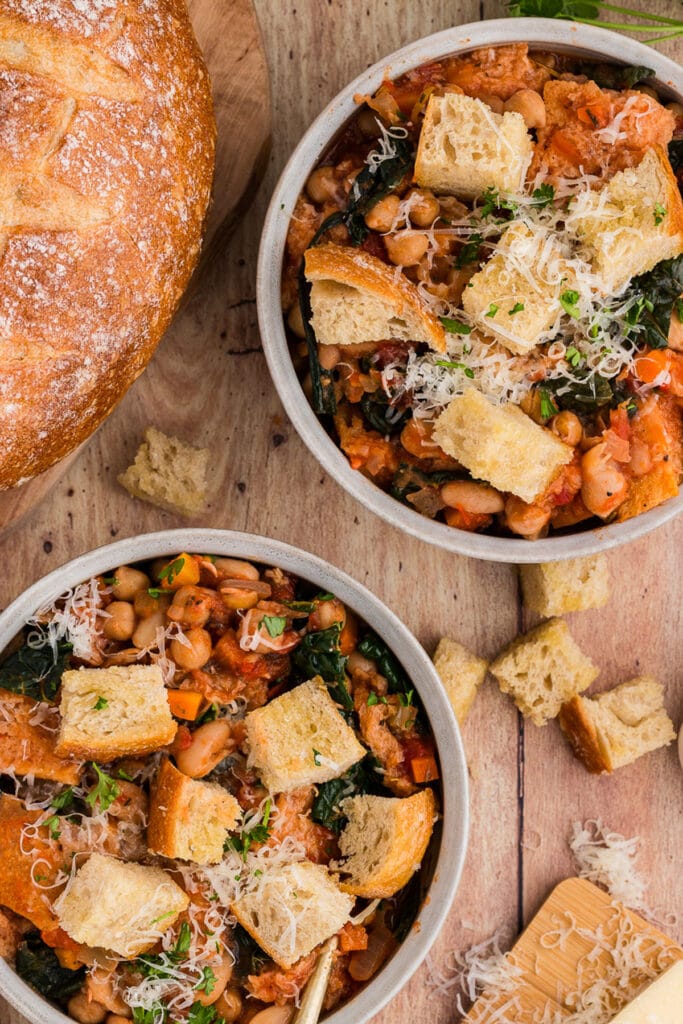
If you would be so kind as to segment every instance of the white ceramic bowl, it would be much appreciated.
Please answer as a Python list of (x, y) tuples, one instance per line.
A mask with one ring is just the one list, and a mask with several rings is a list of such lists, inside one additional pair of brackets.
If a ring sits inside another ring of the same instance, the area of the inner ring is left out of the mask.
[[(321, 559), (284, 543), (237, 532), (206, 529), (180, 529), (149, 534), (127, 539), (91, 551), (58, 568), (22, 593), (0, 616), (0, 652), (38, 608), (91, 576), (109, 572), (120, 565), (165, 556), (184, 550), (244, 558), (281, 567), (339, 597), (381, 636), (399, 659), (420, 696), (429, 719), (440, 762), (443, 799), (441, 835), (428, 899), (418, 915), (419, 927), (413, 927), (393, 958), (357, 996), (326, 1018), (326, 1024), (363, 1024), (401, 989), (426, 956), (443, 923), (455, 895), (465, 856), (468, 828), (468, 798), (467, 767), (457, 722), (432, 664), (421, 645), (402, 622), (366, 588)], [(0, 957), (0, 994), (34, 1024), (74, 1024), (37, 994)]]
[(414, 536), (451, 551), (491, 561), (526, 563), (556, 560), (590, 554), (624, 544), (666, 522), (683, 510), (683, 494), (629, 521), (531, 542), (518, 538), (502, 538), (462, 531), (424, 517), (396, 500), (351, 467), (346, 458), (321, 425), (300, 385), (289, 352), (280, 303), (281, 268), (287, 231), (294, 205), (308, 175), (334, 136), (357, 109), (352, 96), (375, 92), (385, 75), (394, 78), (423, 63), (480, 46), (526, 41), (536, 49), (544, 48), (581, 57), (599, 58), (653, 68), (662, 93), (683, 102), (683, 69), (649, 47), (611, 31), (559, 20), (531, 18), (492, 20), (458, 26), (411, 43), (365, 71), (338, 94), (308, 129), (285, 167), (272, 198), (265, 221), (260, 246), (257, 285), (258, 315), (263, 346), (272, 378), (289, 417), (307, 446), (324, 467), (345, 489), (383, 519)]

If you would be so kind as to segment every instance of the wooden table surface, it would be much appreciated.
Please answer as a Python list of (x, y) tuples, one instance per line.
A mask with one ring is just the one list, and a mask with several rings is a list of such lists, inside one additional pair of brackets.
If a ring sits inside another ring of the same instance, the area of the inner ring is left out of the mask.
[[(256, 0), (272, 75), (274, 132), (272, 160), (264, 184), (225, 252), (206, 275), (180, 331), (173, 327), (147, 372), (153, 383), (154, 406), (143, 408), (135, 386), (45, 502), (5, 541), (0, 598), (3, 607), (28, 584), (78, 553), (127, 535), (186, 524), (176, 517), (130, 499), (115, 482), (138, 448), (142, 423), (151, 423), (192, 443), (210, 447), (213, 495), (208, 513), (194, 523), (267, 534), (311, 550), (363, 581), (406, 621), (431, 653), (440, 635), (449, 634), (483, 656), (491, 657), (525, 625), (514, 568), (447, 554), (401, 534), (362, 508), (323, 472), (290, 426), (269, 378), (259, 342), (254, 298), (257, 245), (268, 195), (290, 151), (306, 126), (340, 87), (375, 60), (412, 39), (450, 25), (503, 14), (500, 4), (473, 0)], [(600, 816), (613, 830), (642, 837), (641, 870), (649, 880), (649, 901), (668, 928), (673, 937), (683, 940), (683, 834), (682, 777), (673, 745), (607, 778), (593, 778), (571, 757), (555, 723), (539, 729), (520, 720), (511, 702), (490, 682), (485, 685), (463, 730), (471, 781), (471, 840), (459, 894), (430, 956), (437, 971), (448, 965), (450, 954), (499, 930), (511, 940), (557, 882), (574, 871), (566, 840), (573, 821)], [(650, 672), (667, 684), (666, 703), (677, 726), (683, 714), (683, 575), (681, 571), (683, 518), (609, 557), (613, 583), (612, 602), (601, 611), (571, 615), (569, 624), (578, 642), (602, 668), (597, 688)], [(399, 996), (374, 1020), (383, 1024), (444, 1024), (456, 1020), (453, 994), (435, 995), (424, 964)], [(670, 0), (636, 0), (639, 9), (680, 16), (680, 5)], [(207, 405), (197, 382), (208, 373), (215, 384), (215, 400)], [(0, 1000), (0, 1024), (26, 1023)], [(681, 60), (683, 45), (669, 42), (659, 49)]]

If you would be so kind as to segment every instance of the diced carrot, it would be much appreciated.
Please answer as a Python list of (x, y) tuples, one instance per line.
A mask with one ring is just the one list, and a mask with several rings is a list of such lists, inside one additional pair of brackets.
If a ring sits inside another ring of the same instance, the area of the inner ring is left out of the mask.
[(169, 689), (167, 693), (170, 710), (175, 717), (192, 721), (196, 719), (203, 699), (202, 694), (196, 691), (191, 690)]
[(656, 349), (648, 352), (636, 358), (634, 364), (636, 374), (640, 380), (650, 385), (662, 372), (669, 372), (671, 363), (671, 358), (672, 352), (668, 349)]
[(186, 553), (182, 553), (171, 561), (160, 572), (161, 587), (165, 590), (175, 591), (184, 586), (195, 585), (200, 581), (200, 566), (194, 557)]
[(562, 155), (578, 165), (581, 160), (581, 153), (574, 141), (562, 132), (558, 130), (553, 134), (550, 146)]
[(340, 953), (346, 953), (354, 951), (367, 949), (368, 945), (368, 935), (364, 925), (354, 925), (348, 922), (346, 924), (338, 934)]
[(435, 758), (431, 756), (413, 758), (410, 763), (411, 771), (414, 782), (418, 784), (434, 781), (439, 778), (439, 774), (437, 764)]

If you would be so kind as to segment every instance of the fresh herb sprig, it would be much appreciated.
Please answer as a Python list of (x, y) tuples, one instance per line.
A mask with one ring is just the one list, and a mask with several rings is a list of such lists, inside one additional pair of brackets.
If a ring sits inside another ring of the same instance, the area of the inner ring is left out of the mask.
[[(661, 34), (642, 40), (650, 44), (674, 38), (683, 34), (683, 21), (675, 18), (639, 11), (632, 8), (610, 3), (605, 0), (594, 0), (590, 2), (583, 0), (511, 0), (507, 6), (512, 16), (536, 16), (569, 20), (610, 29), (639, 34), (656, 32)], [(633, 24), (623, 21), (602, 20), (601, 12), (609, 12), (608, 17), (614, 14), (627, 16), (638, 20), (641, 24)]]
[(102, 770), (97, 763), (92, 762), (92, 766), (96, 772), (97, 780), (95, 785), (84, 799), (93, 809), (97, 803), (100, 812), (106, 811), (117, 798), (120, 793), (120, 788), (115, 779)]
[(253, 843), (263, 843), (267, 841), (270, 835), (269, 824), (272, 804), (270, 798), (265, 802), (263, 816), (261, 822), (250, 829), (242, 832), (236, 836), (231, 836), (226, 840), (224, 849), (228, 850), (231, 849), (238, 853), (242, 858), (242, 860), (246, 862), (248, 851)]

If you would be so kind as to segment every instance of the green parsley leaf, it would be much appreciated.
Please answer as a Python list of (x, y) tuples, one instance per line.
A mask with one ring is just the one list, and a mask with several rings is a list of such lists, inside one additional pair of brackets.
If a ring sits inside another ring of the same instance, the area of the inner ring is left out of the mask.
[(548, 206), (554, 201), (555, 195), (555, 190), (553, 186), (549, 184), (542, 184), (541, 186), (533, 190), (532, 195), (533, 202), (532, 205), (537, 208), (543, 208)]
[(462, 269), (468, 265), (477, 261), (479, 256), (479, 249), (483, 240), (480, 234), (474, 232), (459, 251), (456, 257), (456, 269)]
[(174, 946), (171, 950), (155, 955), (145, 955), (137, 958), (135, 962), (136, 970), (145, 977), (152, 978), (172, 978), (178, 965), (186, 956), (190, 949), (191, 943), (191, 930), (188, 922), (183, 922)]
[(131, 775), (123, 769), (117, 767), (117, 777), (124, 780), (129, 781), (133, 781), (133, 776)]
[(118, 585), (119, 581), (116, 576), (112, 576), (108, 577), (103, 577), (103, 583), (107, 586), (113, 587)]
[(494, 303), (491, 303), (488, 310), (485, 314), (485, 317), (492, 318), (495, 316), (499, 309), (499, 306)]
[(469, 335), (473, 329), (470, 326), (452, 318), (443, 316), (439, 318), (446, 332), (462, 335)]
[(61, 831), (59, 827), (60, 823), (60, 818), (56, 815), (52, 815), (46, 819), (43, 823), (49, 830), (51, 839), (58, 840), (61, 834)]
[(150, 596), (156, 599), (160, 597), (162, 591), (160, 588), (150, 587), (147, 591)]
[(101, 812), (106, 811), (117, 798), (120, 792), (120, 789), (115, 780), (110, 776), (101, 770), (97, 763), (92, 762), (92, 766), (97, 774), (97, 782), (86, 797), (85, 800), (92, 808), (97, 803)]
[(218, 1012), (214, 1006), (206, 1006), (196, 1001), (190, 1009), (186, 1024), (225, 1024), (224, 1019), (218, 1016)]
[(513, 308), (508, 311), (508, 316), (512, 316), (524, 310), (525, 306), (523, 302), (516, 302), (513, 307)]
[(165, 1024), (168, 1018), (168, 1009), (160, 1002), (155, 1002), (149, 1010), (138, 1006), (132, 1008), (134, 1024)]
[(74, 799), (74, 791), (72, 786), (70, 786), (58, 793), (51, 801), (50, 806), (56, 810), (63, 810), (72, 804)]
[(660, 204), (656, 203), (654, 207), (654, 222), (657, 227), (664, 219), (668, 211)]
[(413, 688), (406, 693), (399, 693), (398, 695), (400, 704), (405, 707), (412, 705), (414, 693)]
[(474, 378), (474, 371), (461, 362), (445, 360), (436, 360), (435, 365), (441, 366), (446, 368), (457, 369), (461, 370), (467, 378), (472, 379)]
[(313, 758), (315, 766), (321, 766), (322, 762), (322, 756), (319, 751), (313, 748)]
[(285, 617), (264, 615), (261, 621), (261, 623), (266, 629), (271, 638), (275, 638), (281, 636), (285, 629), (287, 621)]
[(98, 711), (104, 709), (108, 707), (108, 700), (100, 695), (93, 706), (93, 709)]
[(565, 356), (566, 360), (571, 366), (575, 368), (579, 366), (583, 359), (581, 352), (574, 346), (569, 346), (566, 351)]
[(226, 840), (224, 846), (224, 850), (232, 849), (240, 855), (245, 863), (246, 861), (248, 852), (252, 843), (261, 843), (266, 842), (269, 837), (269, 830), (268, 825), (271, 812), (272, 802), (269, 797), (264, 806), (264, 811), (262, 821), (251, 829), (247, 831), (243, 831), (237, 836), (229, 836)]
[(182, 570), (185, 564), (185, 558), (180, 556), (162, 569), (159, 573), (159, 580), (165, 580), (169, 587)]
[(540, 401), (540, 411), (543, 419), (548, 419), (555, 415), (559, 411), (551, 395), (544, 389), (539, 389)]
[(202, 970), (202, 975), (200, 981), (195, 985), (195, 989), (208, 995), (212, 992), (215, 987), (217, 980), (216, 976), (211, 967), (204, 967)]
[(575, 319), (580, 319), (580, 310), (577, 304), (580, 297), (578, 292), (574, 290), (566, 290), (560, 294), (560, 302), (565, 312), (571, 317)]

